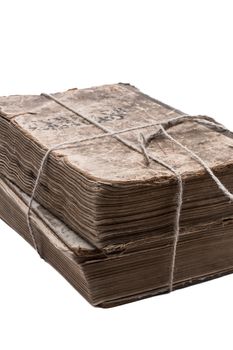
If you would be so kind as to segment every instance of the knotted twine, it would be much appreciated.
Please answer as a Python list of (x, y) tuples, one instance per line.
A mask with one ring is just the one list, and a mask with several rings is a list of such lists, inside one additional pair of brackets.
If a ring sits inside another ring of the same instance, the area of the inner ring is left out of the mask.
[[(175, 176), (177, 180), (176, 207), (175, 213), (173, 241), (170, 268), (168, 288), (170, 292), (173, 290), (175, 269), (177, 251), (177, 247), (179, 239), (180, 229), (180, 221), (183, 199), (183, 186), (182, 177), (176, 169), (158, 157), (149, 153), (147, 148), (150, 142), (159, 136), (163, 136), (167, 138), (189, 154), (191, 158), (198, 162), (207, 172), (226, 197), (233, 201), (233, 196), (217, 177), (214, 174), (208, 165), (196, 154), (186, 146), (182, 144), (170, 135), (166, 130), (185, 121), (190, 121), (199, 123), (213, 129), (218, 132), (222, 132), (231, 137), (233, 136), (231, 132), (222, 125), (215, 122), (212, 118), (204, 116), (198, 116), (182, 115), (160, 123), (152, 123), (135, 127), (113, 132), (98, 122), (86, 116), (84, 116), (75, 110), (49, 94), (42, 93), (41, 95), (52, 100), (66, 109), (97, 127), (106, 133), (78, 140), (68, 141), (54, 146), (47, 150), (47, 151), (42, 159), (33, 188), (28, 207), (27, 214), (27, 221), (28, 227), (34, 246), (41, 258), (43, 259), (42, 250), (33, 231), (31, 220), (31, 215), (32, 205), (37, 191), (40, 184), (40, 182), (45, 166), (50, 155), (53, 151), (77, 147), (80, 143), (107, 137), (113, 137), (131, 149), (143, 155), (145, 159), (146, 166), (149, 166), (151, 160), (158, 163), (172, 172)], [(120, 134), (149, 127), (157, 125), (158, 129), (154, 134), (145, 137), (141, 132), (139, 136), (139, 145), (135, 145), (120, 137)]]

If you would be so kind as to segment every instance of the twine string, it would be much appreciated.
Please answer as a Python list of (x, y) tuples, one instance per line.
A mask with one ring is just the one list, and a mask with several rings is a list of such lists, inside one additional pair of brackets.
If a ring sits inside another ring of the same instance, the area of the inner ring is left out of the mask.
[[(210, 117), (204, 116), (199, 116), (181, 115), (163, 122), (152, 123), (125, 129), (115, 132), (113, 132), (96, 121), (91, 118), (84, 116), (66, 104), (54, 97), (48, 94), (43, 93), (40, 95), (52, 100), (66, 109), (102, 130), (104, 133), (78, 140), (68, 141), (54, 146), (47, 150), (41, 162), (32, 191), (27, 212), (27, 221), (30, 234), (35, 248), (40, 256), (42, 257), (42, 252), (32, 227), (31, 220), (31, 215), (32, 205), (36, 195), (45, 166), (51, 153), (56, 150), (66, 149), (76, 147), (81, 143), (107, 137), (113, 137), (129, 148), (143, 155), (145, 160), (146, 166), (149, 166), (151, 160), (161, 165), (169, 170), (175, 175), (177, 182), (176, 205), (174, 225), (174, 237), (172, 247), (172, 252), (169, 277), (169, 291), (173, 291), (177, 249), (180, 230), (180, 218), (183, 200), (183, 186), (182, 177), (176, 169), (155, 155), (148, 152), (147, 147), (152, 140), (162, 136), (167, 138), (184, 150), (205, 169), (226, 197), (233, 201), (233, 196), (216, 176), (203, 160), (186, 146), (182, 144), (170, 135), (166, 130), (185, 121), (192, 121), (212, 129), (218, 132), (226, 134), (226, 136), (233, 138), (233, 133)], [(150, 127), (157, 126), (158, 128), (156, 132), (146, 137), (141, 133), (139, 135), (139, 145), (136, 145), (120, 137), (119, 135), (124, 133)]]
[[(161, 160), (160, 158), (156, 157), (156, 162), (170, 170), (176, 177), (177, 181), (176, 205), (176, 207), (174, 225), (174, 237), (172, 245), (171, 262), (170, 266), (169, 279), (169, 291), (170, 293), (173, 289), (174, 272), (175, 268), (176, 253), (179, 236), (180, 230), (180, 218), (182, 206), (183, 198), (183, 187), (182, 178), (178, 171), (173, 167), (168, 164), (168, 163)], [(142, 150), (142, 152), (145, 158), (145, 162), (148, 167), (150, 164), (150, 156), (147, 150), (147, 147), (149, 144), (146, 140), (145, 136), (142, 134), (140, 134), (139, 143)], [(164, 129), (160, 126), (162, 133)]]

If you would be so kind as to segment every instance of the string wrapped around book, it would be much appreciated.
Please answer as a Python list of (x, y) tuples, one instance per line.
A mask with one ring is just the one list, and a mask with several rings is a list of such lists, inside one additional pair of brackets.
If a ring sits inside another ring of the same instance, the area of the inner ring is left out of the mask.
[[(42, 93), (41, 95), (48, 99), (52, 100), (66, 109), (102, 130), (105, 133), (78, 140), (68, 141), (54, 146), (47, 150), (41, 162), (32, 191), (27, 212), (27, 222), (30, 235), (34, 246), (41, 258), (43, 258), (43, 253), (42, 248), (33, 230), (31, 218), (32, 205), (36, 195), (37, 190), (49, 156), (53, 151), (77, 147), (80, 143), (108, 137), (113, 137), (129, 148), (143, 155), (145, 160), (146, 166), (150, 166), (151, 161), (158, 163), (170, 171), (175, 175), (177, 183), (176, 206), (174, 224), (174, 230), (168, 286), (170, 292), (173, 290), (175, 269), (176, 264), (177, 246), (179, 240), (180, 228), (180, 218), (182, 209), (183, 197), (183, 185), (182, 178), (178, 171), (171, 165), (160, 158), (149, 152), (148, 147), (151, 141), (161, 137), (165, 137), (189, 154), (191, 158), (198, 162), (207, 172), (216, 184), (217, 186), (230, 201), (233, 202), (233, 196), (217, 177), (215, 175), (208, 165), (196, 154), (186, 146), (182, 144), (169, 134), (167, 130), (172, 127), (187, 121), (198, 123), (233, 138), (233, 134), (226, 128), (211, 118), (206, 116), (198, 116), (182, 115), (160, 123), (152, 123), (126, 129), (115, 132), (109, 130), (98, 122), (86, 116), (84, 116), (75, 110), (49, 94)], [(134, 144), (120, 137), (121, 134), (128, 132), (146, 128), (156, 126), (156, 132), (146, 136), (140, 133), (139, 137), (138, 144)]]

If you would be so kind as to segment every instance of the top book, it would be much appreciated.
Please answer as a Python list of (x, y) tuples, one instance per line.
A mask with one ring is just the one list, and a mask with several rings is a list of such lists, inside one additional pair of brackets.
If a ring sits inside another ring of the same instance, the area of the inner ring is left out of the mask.
[[(159, 124), (166, 125), (166, 121), (175, 120), (180, 122), (171, 123), (169, 130), (170, 135), (200, 157), (230, 191), (233, 190), (233, 144), (232, 135), (225, 130), (208, 124), (212, 119), (206, 117), (197, 122), (197, 118), (182, 117), (183, 113), (142, 93), (137, 89), (127, 84), (117, 84), (83, 89), (72, 89), (65, 92), (49, 95), (0, 97), (0, 173), (12, 181), (24, 192), (31, 195), (45, 152), (57, 145), (63, 145), (51, 152), (45, 165), (35, 197), (37, 201), (95, 246), (101, 249), (119, 250), (127, 243), (138, 241), (139, 243), (147, 239), (153, 241), (162, 235), (172, 235), (176, 205), (177, 177), (170, 169), (158, 163), (155, 159), (161, 159), (181, 175), (184, 185), (183, 203), (181, 217), (181, 227), (191, 229), (195, 223), (203, 223), (232, 214), (232, 208), (228, 200), (200, 163), (181, 147), (159, 133)], [(143, 151), (145, 144), (146, 139), (147, 152)], [(148, 155), (151, 161), (148, 165)]]

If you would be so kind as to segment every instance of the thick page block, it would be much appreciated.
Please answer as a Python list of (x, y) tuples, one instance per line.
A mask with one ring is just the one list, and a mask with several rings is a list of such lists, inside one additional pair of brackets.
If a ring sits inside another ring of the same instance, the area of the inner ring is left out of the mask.
[[(140, 249), (118, 254), (104, 255), (74, 232), (39, 204), (34, 201), (32, 211), (32, 220), (33, 230), (39, 239), (44, 259), (64, 276), (76, 290), (94, 306), (111, 307), (169, 291), (169, 275), (172, 240), (163, 236), (152, 248), (149, 243)], [(176, 265), (174, 279), (174, 289), (191, 285), (233, 272), (233, 218), (214, 221), (208, 225), (201, 225), (193, 226), (192, 230), (182, 232), (178, 243)], [(32, 245), (31, 237), (28, 228), (26, 217), (28, 207), (29, 197), (6, 179), (0, 178), (0, 218), (6, 222)]]
[[(177, 180), (174, 174), (168, 169), (154, 161), (147, 165), (144, 156), (120, 141), (114, 135), (82, 142), (71, 148), (55, 150), (49, 155), (35, 198), (42, 205), (91, 244), (104, 251), (118, 251), (127, 247), (141, 244), (145, 239), (156, 242), (164, 233), (168, 238), (173, 235), (177, 188)], [(141, 132), (147, 138), (158, 130), (158, 124), (180, 116), (181, 112), (145, 95), (135, 88), (126, 84), (116, 84), (80, 90), (76, 89), (51, 95), (70, 108), (68, 109), (45, 96), (12, 96), (0, 98), (0, 173), (9, 179), (27, 194), (31, 195), (42, 160), (47, 150), (58, 144), (80, 140), (104, 134), (103, 130), (70, 110), (74, 110), (97, 123), (112, 133), (121, 131), (117, 137), (139, 149), (139, 139)], [(180, 224), (184, 230), (199, 224), (207, 224), (211, 221), (232, 215), (232, 205), (203, 167), (186, 152), (168, 139), (160, 137), (151, 141), (148, 146), (148, 152), (167, 162), (182, 176), (184, 191)], [(233, 191), (233, 142), (231, 133), (219, 132), (212, 128), (186, 118), (183, 122), (170, 128), (169, 133), (201, 157), (229, 190)], [(135, 129), (127, 132), (122, 132), (126, 129)]]

